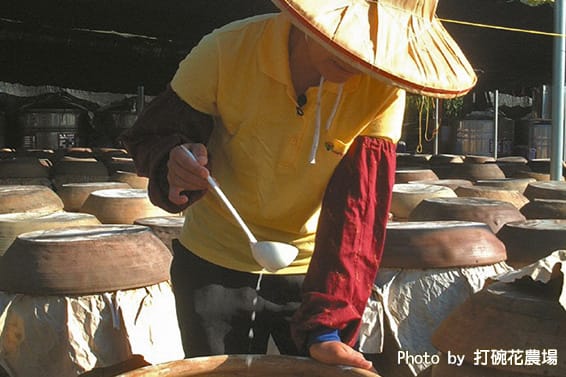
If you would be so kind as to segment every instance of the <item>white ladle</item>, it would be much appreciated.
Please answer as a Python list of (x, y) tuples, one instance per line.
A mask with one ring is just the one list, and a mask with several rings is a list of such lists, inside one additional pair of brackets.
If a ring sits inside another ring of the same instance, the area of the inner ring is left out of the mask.
[[(285, 243), (272, 241), (258, 241), (240, 216), (237, 211), (228, 199), (215, 180), (209, 174), (207, 181), (212, 188), (231, 213), (245, 233), (248, 238), (253, 256), (257, 263), (270, 272), (274, 272), (289, 265), (296, 257), (298, 253), (298, 249), (294, 246)], [(198, 162), (190, 150), (183, 145), (179, 145), (193, 161)]]

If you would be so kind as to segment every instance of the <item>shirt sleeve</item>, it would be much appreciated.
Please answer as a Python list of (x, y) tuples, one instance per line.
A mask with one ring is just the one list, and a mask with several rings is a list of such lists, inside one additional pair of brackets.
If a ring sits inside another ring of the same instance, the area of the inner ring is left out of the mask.
[(197, 44), (180, 64), (171, 82), (171, 87), (178, 95), (183, 100), (196, 110), (214, 116), (218, 116), (217, 100), (219, 73), (219, 55), (218, 42), (214, 33), (206, 36)]
[(310, 333), (328, 329), (338, 329), (341, 340), (350, 345), (355, 343), (364, 309), (371, 292), (383, 251), (386, 227), (395, 175), (395, 145), (386, 139), (360, 136), (354, 142), (336, 169), (325, 192), (315, 242), (315, 248), (303, 286), (303, 301), (292, 320), (292, 334), (300, 349), (305, 349)]
[(188, 205), (178, 206), (168, 200), (167, 163), (170, 150), (177, 145), (189, 142), (207, 143), (213, 128), (213, 119), (208, 115), (195, 110), (177, 96), (177, 95), (170, 87), (153, 99), (144, 109), (132, 127), (127, 130), (121, 135), (120, 139), (134, 160), (137, 174), (141, 176), (149, 177), (148, 194), (152, 203), (172, 213), (179, 212), (202, 196), (201, 192), (186, 192), (190, 199)]
[(401, 136), (401, 126), (403, 122), (405, 107), (406, 94), (404, 90), (396, 88), (392, 88), (389, 96), (383, 99), (381, 108), (378, 112), (375, 117), (368, 125), (361, 134), (367, 136), (382, 137), (386, 137), (392, 141), (397, 142)]

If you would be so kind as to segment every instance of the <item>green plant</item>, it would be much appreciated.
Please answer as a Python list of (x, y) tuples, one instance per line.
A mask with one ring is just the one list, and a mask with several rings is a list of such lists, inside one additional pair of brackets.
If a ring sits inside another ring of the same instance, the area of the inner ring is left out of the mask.
[[(434, 119), (437, 100), (433, 98), (420, 95), (408, 94), (406, 104), (406, 117), (412, 118), (416, 118), (418, 125), (418, 144), (415, 152), (420, 153), (423, 149), (422, 143), (423, 135), (425, 141), (431, 142), (440, 130), (435, 126), (433, 130), (429, 130), (430, 124)], [(462, 117), (463, 113), (464, 97), (459, 97), (451, 99), (441, 100), (438, 102), (442, 109), (440, 117), (446, 119), (457, 119)]]
[(521, 3), (531, 6), (537, 6), (545, 4), (553, 4), (554, 2), (554, 0), (520, 0)]

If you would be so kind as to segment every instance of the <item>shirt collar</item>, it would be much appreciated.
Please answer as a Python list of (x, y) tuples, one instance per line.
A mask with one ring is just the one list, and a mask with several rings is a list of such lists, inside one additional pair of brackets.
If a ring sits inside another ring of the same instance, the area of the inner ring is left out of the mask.
[[(275, 80), (291, 88), (292, 84), (288, 62), (289, 58), (288, 41), (291, 28), (291, 24), (288, 18), (282, 14), (277, 14), (267, 26), (260, 40), (258, 58), (259, 64), (261, 71)], [(349, 92), (355, 90), (358, 86), (362, 77), (358, 75), (348, 80), (343, 87), (343, 92)], [(330, 82), (326, 82), (325, 86), (325, 90), (336, 93), (339, 91), (340, 84)], [(286, 62), (284, 65), (280, 62)]]

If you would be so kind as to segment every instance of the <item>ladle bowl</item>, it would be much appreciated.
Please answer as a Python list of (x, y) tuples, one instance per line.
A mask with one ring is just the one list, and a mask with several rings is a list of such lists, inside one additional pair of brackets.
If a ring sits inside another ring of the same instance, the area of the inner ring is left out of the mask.
[[(270, 272), (275, 272), (291, 264), (298, 254), (298, 250), (295, 246), (281, 242), (271, 241), (258, 241), (252, 233), (235, 208), (221, 189), (215, 180), (210, 175), (206, 178), (209, 184), (233, 216), (247, 236), (249, 240), (252, 255), (258, 264), (266, 270)], [(197, 162), (196, 158), (188, 148), (180, 144), (181, 149), (195, 162)]]
[(258, 241), (260, 242), (250, 243), (250, 245), (254, 259), (265, 269), (270, 272), (275, 272), (291, 264), (298, 254), (298, 249), (291, 245), (285, 243), (272, 241)]

